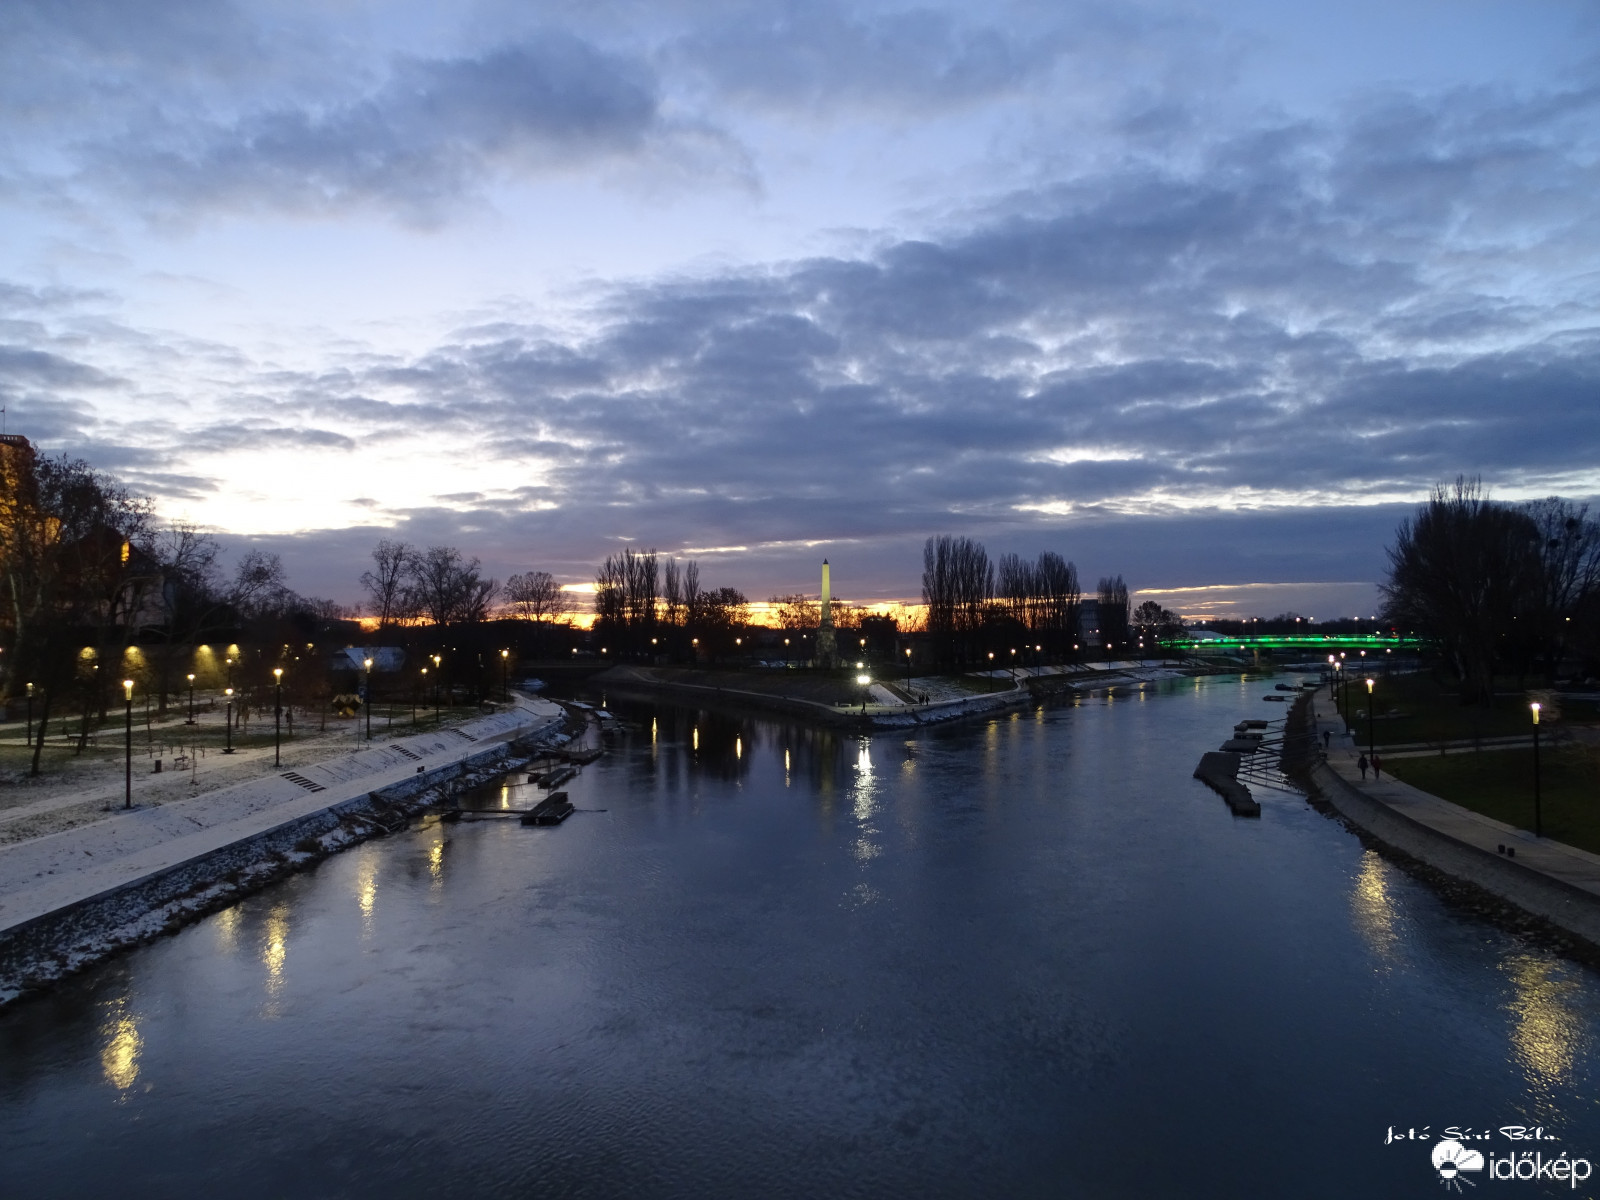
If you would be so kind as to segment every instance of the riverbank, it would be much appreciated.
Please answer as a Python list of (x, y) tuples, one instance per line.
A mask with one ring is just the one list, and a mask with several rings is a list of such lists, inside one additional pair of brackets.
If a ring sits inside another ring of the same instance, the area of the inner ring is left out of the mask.
[(1453, 879), (1464, 882), (1551, 925), (1580, 944), (1583, 955), (1600, 961), (1600, 857), (1451, 803), (1391, 777), (1377, 779), (1359, 770), (1361, 748), (1333, 707), (1330, 690), (1322, 688), (1305, 702), (1319, 743), (1327, 734), (1325, 756), (1310, 767), (1309, 777), (1316, 794), (1345, 819), (1391, 849)]
[(912, 678), (904, 682), (876, 681), (859, 700), (828, 699), (831, 690), (812, 686), (812, 676), (785, 671), (755, 672), (714, 671), (621, 664), (591, 678), (593, 685), (646, 695), (654, 694), (776, 712), (821, 724), (863, 731), (903, 729), (964, 719), (1030, 703), (1037, 697), (1065, 690), (1086, 692), (1125, 684), (1150, 682), (1216, 672), (1177, 660), (1157, 662), (1125, 661), (995, 670), (961, 676)]
[(501, 711), (452, 727), (400, 738), (359, 751), (271, 773), (184, 800), (109, 812), (101, 821), (0, 847), (0, 1006), (125, 947), (170, 931), (335, 851), (403, 825), (407, 817), (530, 757), (537, 749), (569, 741), (566, 710), (542, 699), (523, 697)]

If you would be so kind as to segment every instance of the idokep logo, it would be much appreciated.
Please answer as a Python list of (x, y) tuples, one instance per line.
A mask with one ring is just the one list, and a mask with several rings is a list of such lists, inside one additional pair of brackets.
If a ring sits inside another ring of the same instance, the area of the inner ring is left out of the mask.
[(1459, 1192), (1463, 1190), (1461, 1185), (1476, 1186), (1473, 1180), (1465, 1178), (1465, 1174), (1478, 1172), (1483, 1169), (1485, 1162), (1483, 1154), (1478, 1150), (1465, 1147), (1461, 1142), (1454, 1140), (1443, 1140), (1433, 1147), (1430, 1158), (1433, 1166), (1438, 1173), (1441, 1185)]
[(1496, 1181), (1508, 1181), (1563, 1183), (1574, 1189), (1592, 1175), (1593, 1165), (1587, 1158), (1571, 1158), (1565, 1151), (1548, 1157), (1541, 1151), (1514, 1151), (1508, 1154), (1485, 1154), (1454, 1139), (1445, 1139), (1434, 1146), (1430, 1153), (1430, 1160), (1441, 1185), (1450, 1191), (1463, 1192), (1463, 1186), (1477, 1187), (1477, 1182), (1468, 1176), (1487, 1170), (1487, 1178)]

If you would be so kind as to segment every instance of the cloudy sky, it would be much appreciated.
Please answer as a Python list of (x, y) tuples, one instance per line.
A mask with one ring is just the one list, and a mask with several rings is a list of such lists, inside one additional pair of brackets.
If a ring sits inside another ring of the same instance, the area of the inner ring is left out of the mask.
[(1058, 549), (1090, 578), (1115, 571), (1191, 610), (1369, 612), (1389, 532), (1437, 480), (1479, 473), (1501, 498), (1600, 494), (1600, 11), (1588, 0), (1347, 0), (1337, 5), (1025, 2), (976, 5), (586, 0), (582, 3), (144, 0), (7, 0), (0, 8), (0, 397), (9, 430), (87, 458), (156, 497), (163, 514), (215, 527), (229, 546), (280, 549), (300, 590), (355, 602), (362, 557), (380, 535), (459, 545), (500, 575), (538, 567), (581, 582), (605, 553), (629, 544), (700, 557), (705, 578), (759, 595), (816, 587), (814, 564), (832, 558), (837, 589), (854, 600), (915, 595), (925, 536), (966, 532), (997, 551)]

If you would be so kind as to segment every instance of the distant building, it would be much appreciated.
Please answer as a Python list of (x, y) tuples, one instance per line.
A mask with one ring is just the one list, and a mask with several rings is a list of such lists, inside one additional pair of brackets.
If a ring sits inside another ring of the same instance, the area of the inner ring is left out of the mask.
[(1204, 642), (1225, 640), (1224, 635), (1214, 630), (1196, 627), (1185, 629), (1184, 633), (1190, 640)]
[(1095, 646), (1100, 645), (1100, 616), (1098, 599), (1086, 597), (1080, 600), (1078, 611), (1078, 639), (1086, 645)]

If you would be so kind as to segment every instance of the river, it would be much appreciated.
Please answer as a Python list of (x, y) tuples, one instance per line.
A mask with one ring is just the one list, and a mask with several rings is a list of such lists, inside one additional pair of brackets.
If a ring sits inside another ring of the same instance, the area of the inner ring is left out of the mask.
[[(568, 790), (580, 810), (558, 829), (522, 829), (514, 819), (430, 825), (359, 847), (0, 1015), (0, 1141), (5, 1196), (1139, 1197), (1440, 1196), (1430, 1151), (1455, 1126), (1487, 1160), (1523, 1152), (1600, 1160), (1600, 975), (1457, 911), (1296, 795), (1263, 792), (1260, 820), (1240, 820), (1189, 773), (1241, 717), (1276, 716), (1264, 682), (1210, 677), (1068, 699), (958, 727), (860, 738), (770, 719), (604, 697), (629, 728)], [(1464, 1177), (1517, 1195), (1595, 1195), (1598, 1187), (1490, 1181), (1488, 1170)], [(505, 787), (479, 801), (520, 806), (528, 789)]]

